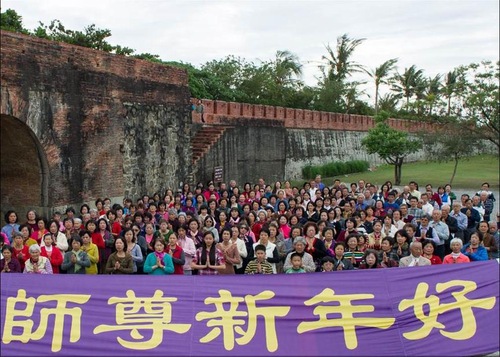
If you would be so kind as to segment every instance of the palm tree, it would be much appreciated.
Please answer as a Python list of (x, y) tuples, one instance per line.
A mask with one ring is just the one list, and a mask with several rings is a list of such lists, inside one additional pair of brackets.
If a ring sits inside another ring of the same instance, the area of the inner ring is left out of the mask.
[(398, 104), (399, 100), (399, 96), (397, 94), (391, 93), (385, 93), (387, 94), (381, 96), (379, 100), (379, 108), (381, 111), (385, 111), (391, 114), (395, 114), (397, 111)]
[(423, 69), (417, 69), (416, 65), (412, 65), (411, 67), (405, 69), (404, 73), (402, 74), (397, 73), (394, 78), (395, 83), (392, 86), (391, 90), (392, 90), (400, 94), (401, 96), (406, 98), (406, 102), (405, 109), (408, 110), (410, 102), (410, 98), (414, 95), (420, 92), (421, 87), (422, 89), (423, 75)]
[(426, 99), (429, 104), (429, 115), (432, 115), (433, 108), (434, 104), (437, 100), (441, 93), (441, 80), (442, 76), (441, 74), (437, 74), (434, 78), (430, 77), (426, 80), (427, 87), (426, 88)]
[(325, 61), (328, 68), (327, 79), (330, 80), (334, 80), (342, 82), (344, 80), (354, 72), (359, 72), (363, 70), (363, 66), (351, 60), (351, 58), (357, 46), (361, 44), (365, 39), (350, 39), (347, 34), (345, 34), (337, 38), (337, 45), (334, 51), (329, 44), (325, 46), (329, 56), (322, 56), (322, 59)]
[(375, 83), (375, 115), (378, 111), (378, 106), (379, 90), (380, 84), (389, 84), (390, 80), (388, 77), (391, 71), (395, 68), (395, 64), (396, 64), (398, 60), (397, 58), (393, 58), (386, 61), (379, 66), (372, 70), (367, 72), (369, 76), (373, 78)]
[(445, 96), (447, 99), (447, 116), (450, 116), (451, 110), (451, 100), (452, 96), (456, 94), (457, 85), (459, 76), (457, 70), (454, 69), (454, 70), (447, 73), (445, 77), (443, 92)]
[(298, 56), (294, 54), (287, 50), (283, 51), (278, 50), (276, 53), (275, 60), (273, 64), (274, 69), (275, 81), (277, 85), (283, 87), (288, 86), (298, 81), (299, 80), (293, 77), (300, 77), (302, 74), (302, 64), (300, 64)]

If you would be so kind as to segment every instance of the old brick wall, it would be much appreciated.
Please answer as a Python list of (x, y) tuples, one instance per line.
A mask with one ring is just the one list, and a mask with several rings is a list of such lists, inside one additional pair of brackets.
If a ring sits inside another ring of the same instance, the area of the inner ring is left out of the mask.
[[(187, 74), (184, 70), (93, 50), (2, 31), (1, 64), (1, 92), (2, 136), (4, 136), (4, 118), (15, 118), (26, 127), (25, 133), (31, 131), (39, 142), (41, 154), (46, 158), (48, 169), (48, 195), (46, 205), (53, 206), (81, 202), (104, 196), (122, 196), (126, 192), (147, 192), (183, 178), (187, 173), (189, 166), (175, 155), (167, 156), (175, 150), (182, 159), (190, 156), (188, 124), (191, 120), (189, 108), (190, 95), (187, 83)], [(8, 189), (12, 184), (2, 170), (2, 186), (10, 186), (2, 191), (1, 203), (12, 201), (13, 191)], [(24, 150), (21, 142), (14, 142), (16, 146), (8, 151), (2, 146), (2, 166), (5, 157)], [(154, 159), (156, 152), (164, 152), (163, 156)], [(32, 194), (25, 190), (27, 196)]]

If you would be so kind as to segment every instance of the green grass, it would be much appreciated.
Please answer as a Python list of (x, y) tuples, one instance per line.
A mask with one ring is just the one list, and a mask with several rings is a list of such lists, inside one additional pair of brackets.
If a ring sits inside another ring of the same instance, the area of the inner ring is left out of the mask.
[[(481, 155), (459, 161), (456, 174), (452, 184), (453, 188), (479, 188), (482, 182), (489, 182), (491, 189), (497, 190), (499, 187), (499, 157), (492, 155)], [(406, 185), (409, 181), (414, 180), (422, 187), (426, 184), (430, 183), (434, 187), (442, 186), (449, 182), (453, 171), (454, 161), (440, 162), (427, 161), (427, 162), (404, 163), (402, 167), (402, 173), (401, 184)], [(375, 171), (370, 171), (339, 176), (339, 177), (323, 177), (323, 182), (331, 185), (334, 179), (337, 178), (346, 183), (355, 182), (361, 179), (380, 185), (389, 180), (394, 183), (394, 166), (390, 165), (378, 166)], [(301, 187), (306, 179), (293, 181), (292, 184)]]

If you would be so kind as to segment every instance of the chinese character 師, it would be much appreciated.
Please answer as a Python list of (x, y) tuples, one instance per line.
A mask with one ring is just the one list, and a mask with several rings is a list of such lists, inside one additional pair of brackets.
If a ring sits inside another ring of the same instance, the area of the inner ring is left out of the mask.
[[(413, 299), (405, 299), (400, 302), (399, 307), (399, 311), (403, 311), (409, 308), (413, 307), (414, 314), (423, 324), (421, 328), (414, 331), (403, 333), (403, 335), (406, 339), (415, 340), (426, 338), (431, 332), (433, 328), (439, 329), (442, 336), (455, 340), (463, 340), (470, 339), (476, 332), (477, 325), (472, 308), (478, 308), (491, 310), (495, 305), (495, 297), (491, 297), (479, 299), (468, 299), (465, 295), (475, 290), (477, 286), (475, 282), (462, 280), (453, 280), (448, 282), (436, 284), (436, 292), (441, 293), (450, 288), (457, 287), (464, 287), (459, 291), (455, 291), (451, 293), (455, 300), (454, 302), (441, 304), (438, 296), (434, 295), (427, 296), (428, 289), (429, 287), (427, 283), (419, 283)], [(455, 309), (460, 309), (462, 326), (460, 330), (453, 332), (446, 331), (444, 325), (437, 320), (440, 315)], [(429, 305), (429, 313), (425, 314), (424, 309), (424, 305)]]
[[(70, 341), (73, 343), (79, 341), (80, 337), (81, 321), (82, 310), (78, 307), (68, 308), (67, 303), (82, 304), (86, 303), (92, 295), (61, 294), (45, 295), (41, 295), (36, 298), (31, 297), (27, 298), (25, 289), (19, 289), (16, 297), (9, 297), (7, 300), (5, 322), (2, 339), (5, 344), (15, 341), (26, 343), (32, 340), (39, 340), (43, 338), (47, 332), (49, 325), (48, 321), (50, 316), (54, 316), (53, 323), (51, 351), (56, 352), (61, 351), (65, 319), (66, 314), (71, 318)], [(29, 319), (33, 314), (36, 303), (45, 303), (55, 301), (57, 306), (50, 308), (45, 307), (40, 309), (40, 318), (38, 328), (33, 332), (35, 319)], [(13, 328), (20, 328), (23, 333), (17, 334), (13, 333)], [(25, 309), (17, 309), (16, 304), (24, 305)]]
[[(301, 322), (297, 328), (297, 333), (302, 333), (323, 328), (338, 327), (342, 327), (344, 332), (344, 340), (347, 348), (351, 350), (357, 348), (358, 342), (356, 332), (356, 326), (365, 327), (372, 327), (382, 329), (386, 329), (392, 326), (395, 320), (394, 318), (361, 317), (354, 317), (354, 313), (360, 313), (373, 312), (375, 309), (373, 305), (351, 305), (352, 301), (356, 300), (373, 299), (374, 294), (360, 294), (336, 295), (334, 290), (327, 288), (312, 298), (304, 302), (305, 306), (310, 306), (323, 303), (338, 303), (335, 305), (317, 306), (313, 311), (314, 315), (318, 315), (319, 319), (317, 321), (305, 322)], [(328, 319), (326, 315), (334, 313), (340, 314), (338, 318), (332, 318)]]
[[(276, 317), (285, 317), (291, 308), (287, 306), (279, 306), (257, 307), (256, 302), (260, 300), (270, 300), (275, 296), (274, 292), (267, 290), (255, 295), (246, 295), (245, 298), (241, 297), (233, 297), (230, 291), (220, 289), (219, 292), (219, 297), (209, 297), (204, 300), (206, 305), (215, 304), (215, 311), (211, 312), (199, 312), (196, 316), (197, 321), (207, 320), (207, 326), (214, 328), (206, 335), (199, 342), (207, 343), (215, 339), (222, 333), (223, 337), (224, 346), (226, 350), (231, 351), (234, 347), (235, 340), (239, 345), (246, 345), (253, 339), (257, 330), (257, 317), (261, 315), (264, 319), (264, 325), (266, 340), (266, 346), (269, 352), (275, 352), (278, 348), (278, 343), (275, 322)], [(244, 302), (248, 311), (238, 310), (239, 304)], [(224, 307), (224, 304), (229, 305), (227, 311)], [(245, 332), (243, 326), (248, 323), (247, 327)], [(235, 334), (241, 336), (235, 338)]]
[[(134, 291), (128, 290), (125, 298), (111, 297), (108, 301), (108, 305), (116, 304), (116, 325), (99, 325), (94, 330), (94, 334), (113, 331), (130, 330), (130, 336), (133, 341), (128, 341), (117, 336), (117, 340), (123, 347), (131, 349), (140, 350), (152, 349), (160, 345), (163, 340), (163, 331), (167, 330), (182, 334), (187, 332), (190, 328), (192, 324), (177, 324), (171, 323), (172, 317), (172, 310), (171, 303), (177, 301), (177, 298), (171, 297), (163, 297), (163, 292), (157, 289), (152, 298), (136, 297)], [(146, 340), (139, 330), (150, 330), (152, 335), (150, 339)]]

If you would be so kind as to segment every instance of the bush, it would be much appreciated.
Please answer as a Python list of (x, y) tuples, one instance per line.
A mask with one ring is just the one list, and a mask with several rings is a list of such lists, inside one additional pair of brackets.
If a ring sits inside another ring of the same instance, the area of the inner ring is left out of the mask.
[(311, 179), (315, 178), (316, 175), (321, 175), (325, 177), (331, 177), (348, 174), (362, 172), (367, 171), (369, 167), (369, 162), (362, 160), (351, 160), (353, 161), (341, 162), (333, 162), (318, 166), (306, 165), (302, 170), (302, 174), (304, 178)]

